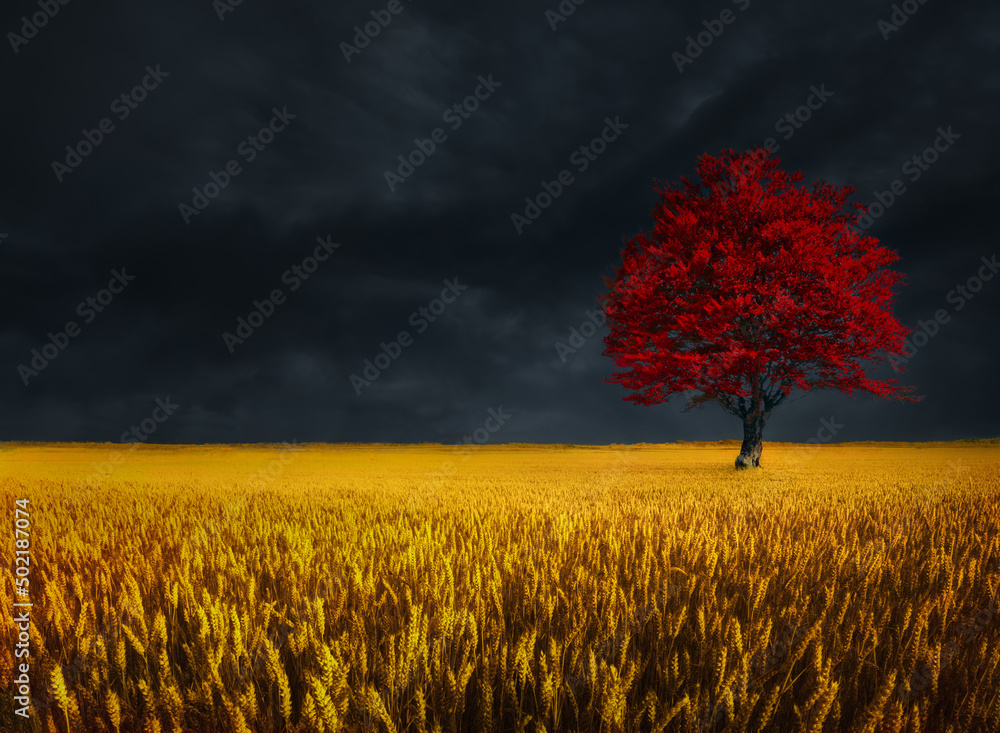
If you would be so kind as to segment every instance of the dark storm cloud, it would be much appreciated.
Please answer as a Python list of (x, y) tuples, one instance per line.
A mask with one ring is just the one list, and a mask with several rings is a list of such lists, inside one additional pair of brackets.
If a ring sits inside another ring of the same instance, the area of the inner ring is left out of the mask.
[[(582, 3), (553, 29), (544, 12), (560, 5), (403, 2), (382, 31), (347, 61), (341, 47), (387, 3), (306, 3), (272, 8), (244, 2), (223, 16), (208, 2), (63, 6), (27, 43), (0, 48), (5, 104), (0, 256), (3, 300), (0, 440), (116, 440), (166, 396), (182, 406), (151, 439), (168, 442), (253, 441), (459, 441), (500, 407), (512, 415), (491, 441), (618, 442), (739, 438), (738, 421), (713, 408), (680, 414), (681, 401), (646, 409), (624, 402), (622, 388), (604, 382), (615, 366), (601, 354), (603, 329), (563, 359), (555, 347), (587, 321), (626, 237), (649, 225), (653, 180), (693, 175), (698, 154), (775, 143), (785, 167), (857, 187), (856, 200), (868, 202), (899, 178), (906, 187), (868, 231), (898, 251), (907, 281), (896, 314), (913, 329), (943, 308), (949, 315), (898, 376), (927, 397), (920, 405), (901, 405), (829, 393), (805, 396), (776, 411), (766, 438), (804, 441), (832, 414), (845, 426), (836, 439), (928, 439), (998, 435), (997, 339), (992, 339), (1000, 279), (988, 282), (959, 308), (954, 295), (999, 248), (992, 213), (1000, 190), (993, 130), (998, 115), (998, 9), (987, 3), (925, 3), (894, 32), (877, 27), (893, 13), (892, 2), (853, 2), (787, 9), (745, 0), (666, 8), (656, 2)], [(81, 330), (25, 387), (17, 369), (72, 319)], [(510, 219), (565, 169), (574, 179), (519, 235)], [(75, 309), (123, 267), (136, 278), (87, 324)], [(222, 338), (278, 287), (285, 297), (231, 354)], [(53, 166), (107, 117), (115, 127), (60, 183)], [(352, 380), (403, 331), (413, 339), (371, 384), (358, 390)], [(950, 126), (959, 137), (913, 181), (904, 167)], [(678, 72), (677, 56), (726, 9), (733, 14), (716, 38)], [(233, 159), (241, 168), (187, 224), (178, 205), (190, 205)], [(581, 172), (571, 156), (605, 129), (608, 120), (621, 122), (618, 135)], [(385, 179), (420, 144), (428, 148), (437, 127), (445, 136), (402, 183)], [(0, 31), (18, 33), (39, 5), (18, 0), (0, 17)], [(284, 276), (316, 252), (317, 236), (341, 244), (305, 278)], [(466, 289), (431, 322), (419, 315), (455, 279)], [(158, 76), (123, 120), (121, 99), (151, 73)], [(803, 107), (819, 88), (826, 97), (805, 122), (776, 123)], [(261, 137), (252, 162), (242, 150), (276, 115), (286, 110), (280, 130)], [(460, 115), (452, 109), (479, 90), (479, 109)]]

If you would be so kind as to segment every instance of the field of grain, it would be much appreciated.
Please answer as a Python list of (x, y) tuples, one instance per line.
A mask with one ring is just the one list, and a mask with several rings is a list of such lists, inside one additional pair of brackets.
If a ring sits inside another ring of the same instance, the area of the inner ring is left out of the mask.
[[(2, 541), (13, 572), (16, 547), (30, 552), (30, 709), (24, 719), (10, 693), (0, 701), (0, 729), (43, 731), (1000, 731), (1000, 443), (766, 445), (760, 471), (733, 471), (738, 443), (589, 447), (311, 446), (0, 445), (0, 490), (7, 519)], [(0, 679), (14, 681), (18, 671), (15, 572), (4, 574), (0, 628)], [(15, 545), (15, 500), (28, 499), (30, 541)]]

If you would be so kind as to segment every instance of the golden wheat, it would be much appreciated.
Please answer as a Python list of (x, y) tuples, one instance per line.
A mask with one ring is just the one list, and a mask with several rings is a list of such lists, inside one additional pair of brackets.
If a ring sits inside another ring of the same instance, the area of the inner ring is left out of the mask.
[[(138, 447), (109, 478), (80, 484), (110, 446), (9, 445), (0, 454), (0, 487), (11, 517), (15, 498), (31, 499), (32, 682), (34, 730), (74, 731), (452, 731), (772, 731), (980, 731), (1000, 728), (1000, 446), (995, 442), (940, 444), (867, 444), (809, 447), (769, 444), (761, 471), (733, 472), (733, 444), (614, 447), (477, 447), (461, 454), (441, 446), (300, 446), (288, 454), (266, 447)], [(0, 619), (0, 678), (14, 678), (16, 629), (9, 601)], [(14, 597), (13, 581), (5, 580), (5, 598)]]

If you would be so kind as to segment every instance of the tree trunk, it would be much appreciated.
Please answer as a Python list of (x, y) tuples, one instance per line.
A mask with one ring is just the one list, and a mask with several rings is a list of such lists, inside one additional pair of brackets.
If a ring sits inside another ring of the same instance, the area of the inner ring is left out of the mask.
[(759, 467), (762, 450), (762, 439), (765, 420), (762, 415), (755, 416), (748, 416), (744, 421), (744, 436), (740, 454), (735, 461), (735, 468), (740, 469), (754, 467)]

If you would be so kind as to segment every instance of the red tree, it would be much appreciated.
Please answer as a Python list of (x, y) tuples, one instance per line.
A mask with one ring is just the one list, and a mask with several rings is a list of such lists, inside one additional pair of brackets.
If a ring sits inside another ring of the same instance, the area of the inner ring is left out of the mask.
[(736, 468), (759, 466), (765, 422), (793, 390), (837, 389), (850, 394), (857, 390), (900, 401), (918, 399), (892, 379), (878, 380), (867, 377), (861, 363), (885, 360), (885, 352), (901, 352), (908, 330), (891, 315), (893, 288), (904, 276), (887, 269), (899, 256), (852, 226), (866, 208), (861, 204), (844, 205), (853, 187), (834, 187), (819, 179), (810, 190), (798, 184), (803, 174), (783, 171), (765, 149), (739, 153), (726, 149), (718, 158), (705, 154), (699, 160), (700, 184), (681, 177), (681, 185), (655, 186), (661, 201), (653, 208), (654, 228), (627, 239), (615, 278), (605, 278), (609, 292), (602, 297), (610, 332), (604, 339), (605, 351), (624, 370), (607, 379), (633, 391), (625, 399), (640, 404), (658, 404), (678, 392), (697, 390), (687, 408), (714, 402), (743, 421), (744, 437)]

